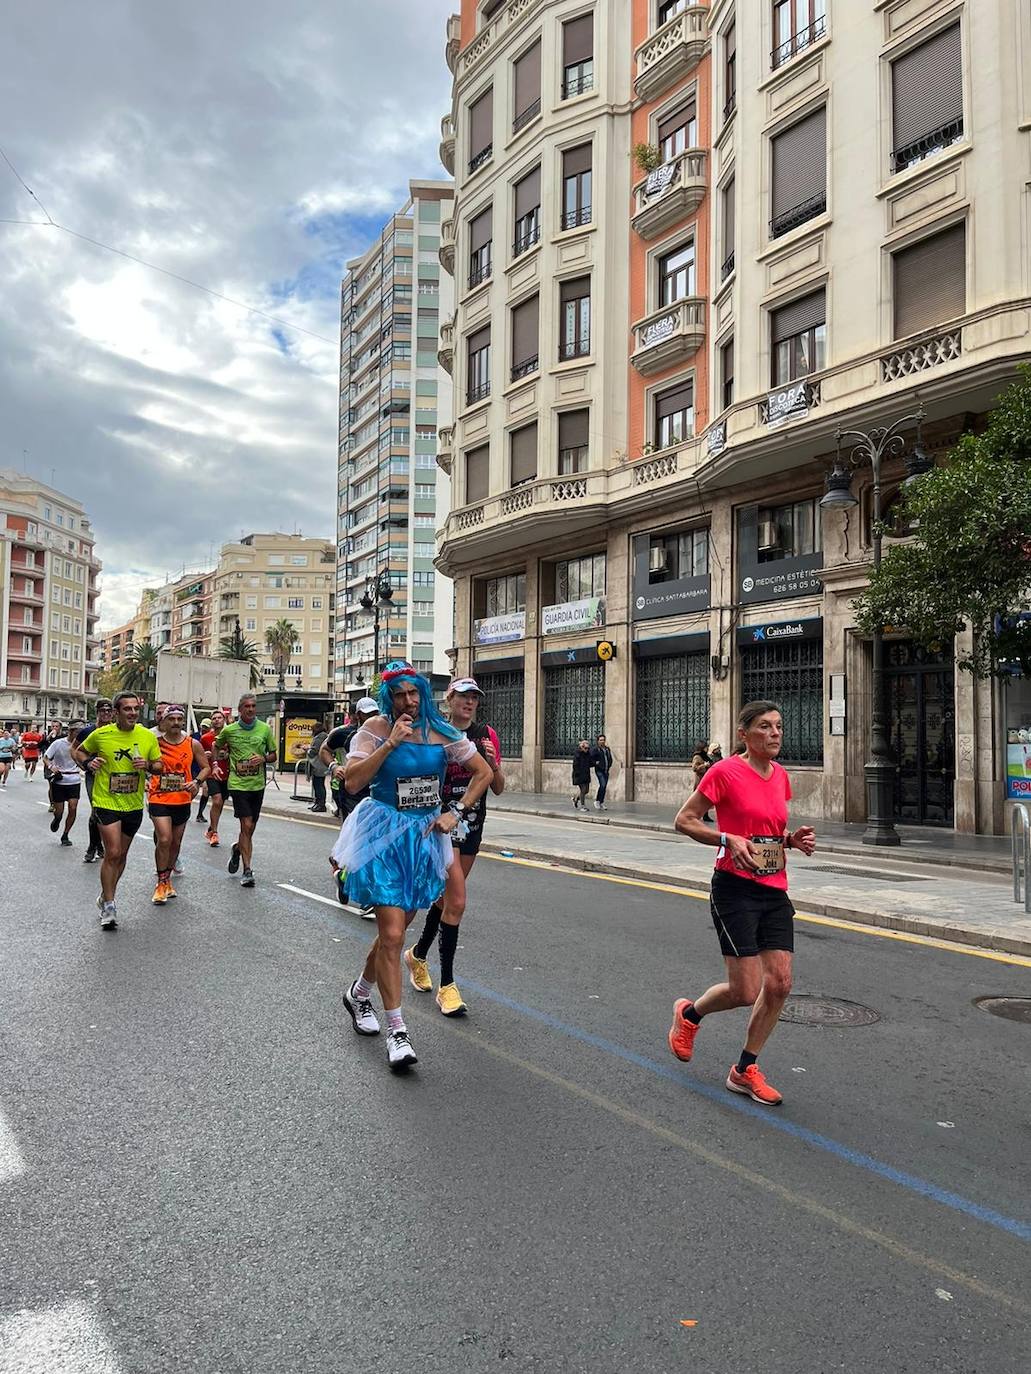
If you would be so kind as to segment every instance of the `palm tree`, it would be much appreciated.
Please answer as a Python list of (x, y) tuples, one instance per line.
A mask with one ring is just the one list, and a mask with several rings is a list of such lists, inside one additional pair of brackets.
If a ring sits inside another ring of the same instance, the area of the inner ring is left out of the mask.
[(121, 686), (123, 690), (138, 692), (145, 702), (152, 704), (155, 692), (159, 650), (148, 638), (134, 643), (130, 656), (119, 667)]
[(261, 669), (261, 662), (256, 643), (245, 638), (237, 618), (232, 634), (220, 640), (219, 657), (223, 659), (244, 662), (250, 665), (250, 685), (253, 690), (263, 684), (263, 675)]
[(285, 672), (293, 647), (300, 639), (299, 633), (289, 620), (281, 617), (265, 633), (265, 643), (272, 656), (278, 679), (278, 691), (283, 692), (285, 685)]

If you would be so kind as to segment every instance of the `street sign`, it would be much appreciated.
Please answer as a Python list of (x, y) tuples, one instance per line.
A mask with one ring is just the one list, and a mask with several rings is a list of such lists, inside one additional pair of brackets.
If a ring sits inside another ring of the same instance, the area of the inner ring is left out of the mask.
[(601, 661), (606, 662), (612, 659), (616, 656), (616, 648), (615, 644), (607, 640), (597, 641), (596, 648), (597, 656)]

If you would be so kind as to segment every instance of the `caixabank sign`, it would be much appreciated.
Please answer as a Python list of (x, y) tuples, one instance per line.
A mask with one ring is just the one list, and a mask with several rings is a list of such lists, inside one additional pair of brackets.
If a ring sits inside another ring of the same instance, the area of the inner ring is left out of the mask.
[(739, 647), (758, 647), (763, 645), (822, 638), (822, 617), (790, 620), (737, 627), (737, 643)]

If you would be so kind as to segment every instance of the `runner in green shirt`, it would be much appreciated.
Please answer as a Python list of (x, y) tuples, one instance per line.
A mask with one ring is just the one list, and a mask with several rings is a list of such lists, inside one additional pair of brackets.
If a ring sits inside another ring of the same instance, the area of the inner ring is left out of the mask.
[(229, 794), (233, 804), (234, 815), (240, 822), (238, 841), (234, 843), (228, 865), (228, 873), (235, 875), (243, 864), (241, 887), (254, 887), (255, 877), (251, 866), (254, 830), (261, 812), (266, 780), (266, 764), (275, 762), (277, 756), (274, 738), (268, 725), (257, 720), (257, 701), (253, 694), (247, 693), (238, 702), (238, 720), (223, 728), (214, 741), (215, 753), (221, 758), (229, 760)]

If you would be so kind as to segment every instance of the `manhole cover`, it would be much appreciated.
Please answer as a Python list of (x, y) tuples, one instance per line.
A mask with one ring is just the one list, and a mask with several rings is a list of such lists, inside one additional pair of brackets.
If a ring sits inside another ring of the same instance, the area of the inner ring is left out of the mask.
[(1013, 1021), (1031, 1024), (1031, 998), (986, 996), (975, 1000), (974, 1005), (995, 1016)]
[(847, 867), (833, 864), (807, 863), (804, 868), (795, 872), (822, 872), (851, 877), (857, 877), (895, 883), (917, 883), (930, 880), (923, 877), (904, 874), (887, 873), (853, 867)]
[(848, 1028), (873, 1024), (880, 1020), (880, 1015), (871, 1008), (843, 999), (836, 999), (807, 994), (799, 994), (788, 997), (780, 1015), (780, 1020), (794, 1024), (811, 1026)]

